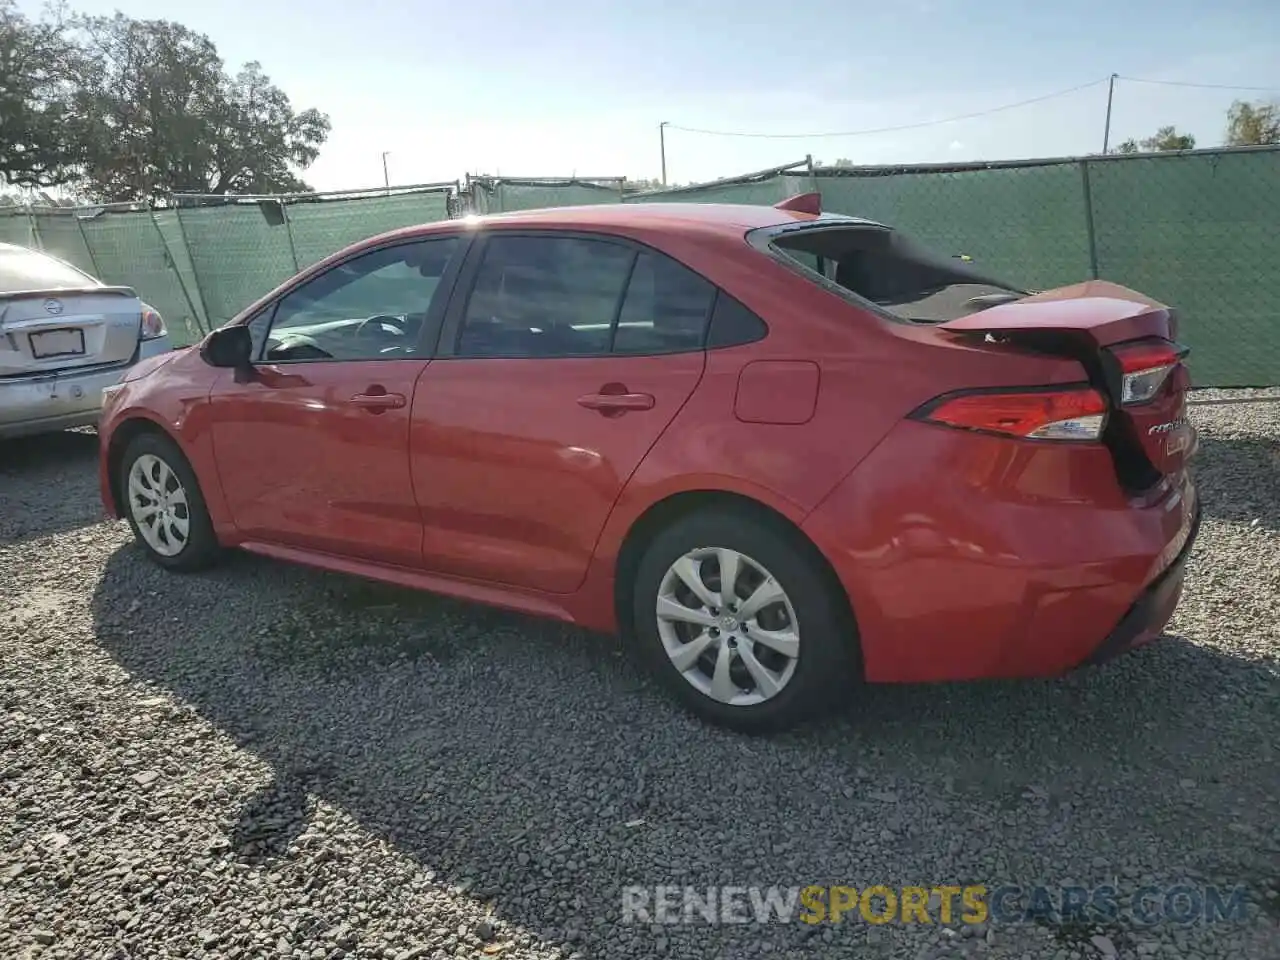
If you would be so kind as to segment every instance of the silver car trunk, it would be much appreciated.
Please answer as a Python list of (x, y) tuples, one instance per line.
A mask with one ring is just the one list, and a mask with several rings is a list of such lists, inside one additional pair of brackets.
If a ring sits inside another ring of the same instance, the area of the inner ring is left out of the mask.
[(135, 292), (129, 287), (87, 286), (77, 289), (56, 289), (0, 293), (0, 378), (84, 368), (127, 364), (133, 357), (139, 342), (142, 306)]

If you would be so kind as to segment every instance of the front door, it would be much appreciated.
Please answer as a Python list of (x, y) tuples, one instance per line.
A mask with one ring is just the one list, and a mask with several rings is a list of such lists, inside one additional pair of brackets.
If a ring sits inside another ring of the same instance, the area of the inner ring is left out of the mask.
[(413, 481), (422, 510), (424, 564), (439, 572), (556, 593), (570, 593), (582, 583), (600, 533), (625, 483), (697, 386), (704, 368), (704, 335), (715, 290), (709, 283), (658, 252), (603, 237), (531, 235), (497, 231), (472, 251), (446, 329), (440, 357), (424, 373), (414, 398), (410, 446)]
[(437, 297), (461, 241), (447, 237), (391, 246), (358, 255), (299, 285), (251, 323), (258, 359), (255, 376), (242, 383), (227, 370), (211, 392), (213, 445), (220, 478), (234, 523), (246, 538), (357, 558), (416, 567), (420, 564), (422, 530), (408, 463), (409, 426), (415, 386), (430, 360), (447, 296)]

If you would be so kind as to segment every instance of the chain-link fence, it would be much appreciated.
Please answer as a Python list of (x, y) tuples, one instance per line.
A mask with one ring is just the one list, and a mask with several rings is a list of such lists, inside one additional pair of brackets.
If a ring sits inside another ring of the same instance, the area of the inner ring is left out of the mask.
[(392, 229), (469, 213), (483, 214), (534, 208), (620, 202), (716, 202), (770, 204), (813, 189), (822, 192), (824, 210), (870, 218), (901, 228), (942, 253), (967, 255), (986, 270), (1029, 288), (1048, 288), (1094, 278), (1111, 280), (1147, 293), (1179, 310), (1182, 337), (1192, 348), (1193, 378), (1202, 386), (1280, 386), (1280, 146), (982, 164), (816, 168), (807, 160), (715, 182), (659, 191), (631, 192), (624, 177), (521, 178), (468, 176), (465, 182), (337, 193), (262, 197), (177, 197), (169, 208), (126, 207), (66, 208), (0, 207), (0, 240), (42, 247), (112, 283), (130, 284), (165, 315), (179, 343), (194, 340), (294, 273), (352, 242)]
[(35, 247), (59, 257), (109, 283), (131, 286), (164, 316), (176, 343), (191, 343), (290, 276), (351, 243), (392, 229), (445, 219), (457, 214), (457, 182), (336, 193), (254, 197), (176, 195), (170, 206), (158, 210), (141, 203), (87, 207), (0, 207), (0, 241)]
[(1201, 386), (1280, 386), (1280, 146), (1188, 151), (1174, 154), (1124, 155), (980, 164), (818, 168), (799, 163), (756, 174), (666, 191), (629, 195), (627, 201), (736, 202), (771, 204), (805, 191), (819, 190), (825, 211), (864, 217), (898, 227), (943, 254), (967, 255), (987, 271), (1028, 288), (1045, 289), (1100, 277), (1143, 292), (1178, 309), (1181, 338), (1191, 347), (1194, 381)]
[(468, 176), (465, 193), (475, 214), (497, 213), (551, 207), (614, 203), (622, 200), (626, 182), (624, 177), (571, 178), (567, 179)]
[(455, 182), (370, 191), (280, 196), (243, 197), (178, 195), (175, 199), (177, 224), (183, 236), (210, 325), (218, 326), (298, 271), (359, 240), (402, 227), (446, 219), (455, 213), (453, 199), (459, 185)]
[(647, 202), (728, 203), (772, 205), (794, 195), (814, 189), (812, 178), (814, 165), (807, 159), (757, 172), (684, 187), (633, 193), (624, 197), (625, 202)]
[(910, 233), (942, 253), (968, 255), (989, 272), (1027, 287), (1042, 289), (1099, 277), (1145, 293), (1178, 309), (1181, 338), (1191, 347), (1194, 382), (1204, 386), (1280, 385), (1280, 147), (1257, 147), (946, 167), (819, 168), (810, 180), (822, 194), (823, 209), (882, 221)]

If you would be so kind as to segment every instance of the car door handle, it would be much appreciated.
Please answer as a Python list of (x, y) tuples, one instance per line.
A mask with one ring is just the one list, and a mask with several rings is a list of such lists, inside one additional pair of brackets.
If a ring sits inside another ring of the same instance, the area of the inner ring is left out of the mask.
[(641, 393), (596, 393), (582, 396), (578, 398), (577, 403), (584, 408), (605, 412), (622, 412), (634, 410), (648, 410), (653, 408), (655, 404), (655, 399), (652, 395)]
[(403, 408), (406, 404), (406, 399), (402, 394), (384, 393), (361, 393), (350, 398), (350, 404), (375, 412)]

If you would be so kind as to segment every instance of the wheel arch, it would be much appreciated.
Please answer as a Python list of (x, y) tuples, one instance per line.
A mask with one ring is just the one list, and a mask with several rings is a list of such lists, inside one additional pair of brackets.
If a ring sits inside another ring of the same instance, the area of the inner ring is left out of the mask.
[(114, 507), (119, 515), (123, 516), (124, 501), (120, 487), (120, 474), (124, 454), (131, 442), (139, 436), (148, 433), (164, 437), (172, 442), (187, 456), (179, 439), (161, 423), (145, 415), (133, 415), (119, 422), (112, 430), (106, 453), (107, 483)]
[(794, 517), (750, 494), (722, 489), (709, 488), (684, 490), (666, 495), (649, 505), (632, 521), (619, 545), (614, 565), (613, 587), (615, 612), (621, 633), (630, 635), (633, 618), (631, 585), (646, 548), (659, 533), (684, 517), (707, 509), (739, 513), (765, 523), (783, 535), (810, 556), (837, 600), (848, 629), (846, 633), (860, 672), (861, 657), (856, 618), (850, 598), (829, 560), (800, 526), (801, 516)]

